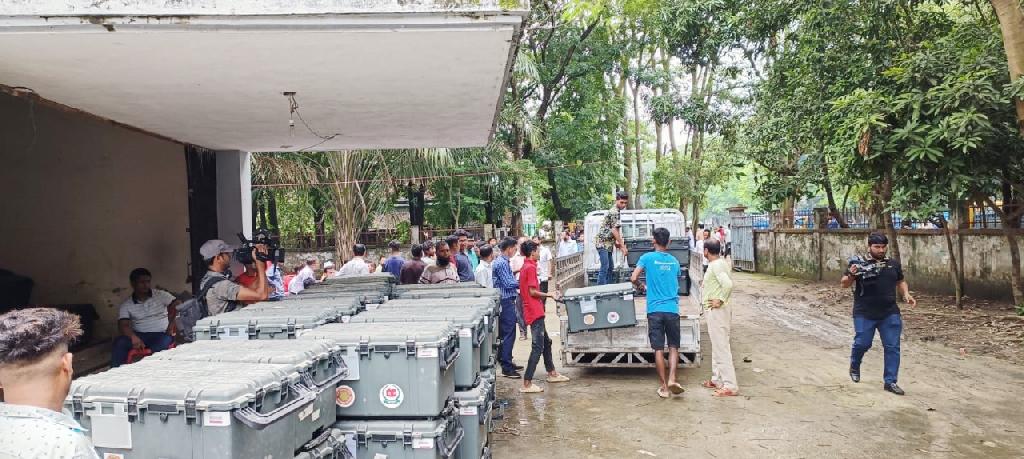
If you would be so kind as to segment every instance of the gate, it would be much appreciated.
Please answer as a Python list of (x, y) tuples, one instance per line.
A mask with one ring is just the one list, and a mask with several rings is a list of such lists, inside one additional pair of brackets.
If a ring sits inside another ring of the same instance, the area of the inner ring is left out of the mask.
[(731, 255), (734, 268), (750, 272), (756, 271), (755, 266), (754, 233), (754, 220), (755, 216), (743, 214), (738, 215), (734, 214), (731, 218), (731, 236), (732, 244)]

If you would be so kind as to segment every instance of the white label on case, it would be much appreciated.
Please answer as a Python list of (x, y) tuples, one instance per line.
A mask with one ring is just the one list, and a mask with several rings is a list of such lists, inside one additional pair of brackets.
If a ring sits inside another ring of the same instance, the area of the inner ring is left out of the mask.
[(345, 315), (346, 316), (342, 316), (342, 318), (341, 322), (344, 323), (349, 323), (351, 319), (351, 316)]
[(459, 330), (459, 337), (463, 337), (470, 338), (472, 337), (472, 329), (468, 328), (463, 328)]
[(434, 449), (434, 438), (421, 438), (419, 439), (413, 439), (413, 449)]
[(433, 347), (424, 347), (417, 350), (417, 358), (438, 358), (438, 349)]
[(388, 455), (378, 453), (374, 455), (374, 459), (388, 459)]
[(321, 412), (322, 411), (318, 408), (319, 409), (314, 410), (311, 416), (311, 421), (316, 421), (320, 418)]
[(459, 414), (463, 416), (474, 416), (478, 415), (478, 408), (474, 406), (469, 406), (465, 407), (459, 407)]
[(580, 308), (582, 314), (595, 313), (597, 312), (597, 303), (596, 299), (592, 298), (586, 299), (580, 299)]
[(231, 412), (208, 412), (210, 411), (204, 413), (203, 418), (203, 427), (225, 427), (231, 425)]
[(623, 300), (626, 301), (633, 301), (634, 299), (634, 295), (632, 294), (627, 294), (623, 296)]
[(489, 325), (489, 316), (484, 316), (484, 325)]

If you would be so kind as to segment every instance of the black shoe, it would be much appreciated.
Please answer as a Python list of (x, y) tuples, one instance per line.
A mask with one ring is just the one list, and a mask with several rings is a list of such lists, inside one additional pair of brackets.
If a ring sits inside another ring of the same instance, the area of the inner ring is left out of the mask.
[(511, 372), (502, 371), (502, 376), (507, 378), (516, 379), (520, 379), (523, 377), (522, 376), (518, 371), (514, 370)]
[(901, 396), (906, 394), (896, 383), (888, 383), (884, 385), (884, 390)]
[(849, 371), (849, 373), (851, 380), (855, 383), (859, 383), (861, 379), (860, 374), (860, 370), (856, 368), (852, 367), (851, 367)]
[(522, 371), (526, 368), (524, 366), (516, 364), (513, 364), (514, 369), (517, 371)]

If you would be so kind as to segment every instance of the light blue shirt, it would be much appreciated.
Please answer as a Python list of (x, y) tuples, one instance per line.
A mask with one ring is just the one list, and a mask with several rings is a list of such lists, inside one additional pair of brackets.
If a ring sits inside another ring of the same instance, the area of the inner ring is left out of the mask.
[(66, 414), (39, 407), (0, 403), (0, 458), (33, 459), (99, 459), (85, 430), (76, 421)]
[(679, 314), (678, 295), (680, 266), (675, 257), (667, 252), (656, 251), (642, 255), (637, 263), (637, 267), (641, 268), (645, 271), (647, 294), (647, 313), (663, 312)]

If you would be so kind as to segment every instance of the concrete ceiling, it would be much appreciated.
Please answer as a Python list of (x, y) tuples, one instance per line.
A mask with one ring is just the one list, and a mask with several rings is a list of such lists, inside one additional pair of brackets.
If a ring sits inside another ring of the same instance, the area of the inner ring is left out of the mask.
[[(268, 151), (481, 146), (489, 141), (509, 68), (512, 48), (522, 17), (514, 14), (395, 13), (242, 17), (102, 18), (69, 17), (57, 18), (3, 18), (0, 27), (0, 85), (29, 88), (41, 97), (172, 139), (220, 150)], [(300, 117), (290, 115), (286, 91), (294, 91)]]

